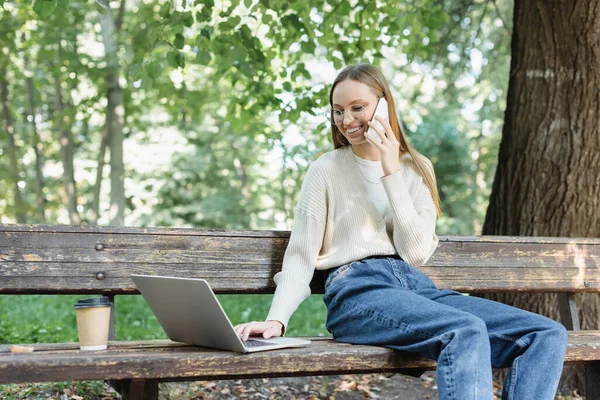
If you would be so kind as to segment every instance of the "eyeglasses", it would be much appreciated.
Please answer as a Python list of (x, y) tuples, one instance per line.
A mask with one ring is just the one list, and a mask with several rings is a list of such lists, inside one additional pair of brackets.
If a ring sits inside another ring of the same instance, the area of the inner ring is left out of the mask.
[(349, 109), (345, 110), (341, 110), (333, 108), (329, 111), (333, 114), (333, 118), (336, 123), (342, 122), (344, 118), (345, 113), (348, 112), (352, 115), (353, 119), (361, 119), (368, 106), (360, 105), (352, 105)]

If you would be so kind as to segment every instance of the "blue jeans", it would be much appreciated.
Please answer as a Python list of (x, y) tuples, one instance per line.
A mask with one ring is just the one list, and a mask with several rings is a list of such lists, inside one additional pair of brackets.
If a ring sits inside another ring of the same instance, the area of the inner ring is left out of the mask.
[(337, 341), (355, 344), (377, 345), (399, 350), (419, 353), (426, 357), (437, 361), (436, 377), (440, 399), (480, 400), (493, 399), (492, 368), (511, 367), (504, 383), (502, 399), (525, 400), (537, 400), (554, 399), (560, 378), (567, 345), (567, 331), (561, 324), (539, 315), (486, 299), (463, 295), (453, 290), (441, 290), (422, 272), (397, 257), (376, 257), (350, 263), (331, 270), (326, 280), (324, 300), (328, 310), (327, 329)]

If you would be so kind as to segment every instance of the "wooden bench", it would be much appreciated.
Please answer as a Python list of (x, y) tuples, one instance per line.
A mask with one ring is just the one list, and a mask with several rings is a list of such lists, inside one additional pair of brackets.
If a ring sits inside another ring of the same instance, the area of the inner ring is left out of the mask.
[[(138, 293), (129, 275), (135, 273), (207, 278), (216, 293), (270, 293), (274, 291), (273, 276), (280, 268), (290, 233), (279, 231), (227, 231), (191, 229), (87, 227), (28, 225), (0, 225), (0, 294), (101, 294), (112, 296)], [(75, 380), (108, 380), (127, 398), (157, 399), (159, 381), (233, 379), (259, 377), (395, 372), (416, 375), (435, 367), (435, 363), (419, 356), (378, 347), (341, 344), (329, 338), (315, 337), (309, 347), (248, 354), (238, 354), (190, 346), (165, 340), (139, 341), (114, 341), (114, 321), (108, 351), (80, 352), (76, 343), (35, 344), (33, 353), (11, 353), (8, 345), (0, 346), (0, 384), (12, 383)], [(572, 294), (579, 292), (600, 292), (600, 239), (495, 237), (442, 237), (438, 249), (423, 269), (440, 287), (471, 293), (486, 292), (559, 292), (561, 298), (563, 321), (570, 331), (566, 364), (586, 364), (588, 399), (600, 399), (600, 331), (580, 331)], [(313, 293), (323, 293), (324, 274), (317, 271), (312, 282)]]

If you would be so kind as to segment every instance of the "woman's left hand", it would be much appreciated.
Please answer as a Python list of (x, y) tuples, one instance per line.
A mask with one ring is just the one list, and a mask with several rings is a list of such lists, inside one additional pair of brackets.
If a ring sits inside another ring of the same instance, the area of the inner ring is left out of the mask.
[(383, 130), (376, 124), (370, 121), (367, 123), (376, 133), (381, 139), (381, 143), (372, 139), (371, 135), (364, 135), (373, 145), (379, 149), (381, 156), (381, 163), (385, 177), (396, 172), (400, 169), (399, 160), (399, 143), (392, 130), (389, 123), (390, 122), (379, 116), (375, 116), (375, 118), (384, 128)]

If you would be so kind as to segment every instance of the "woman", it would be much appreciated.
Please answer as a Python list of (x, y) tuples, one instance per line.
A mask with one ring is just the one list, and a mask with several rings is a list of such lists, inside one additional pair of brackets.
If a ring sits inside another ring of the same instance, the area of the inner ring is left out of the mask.
[[(419, 269), (435, 251), (438, 241), (435, 231), (436, 219), (440, 212), (432, 163), (409, 146), (400, 127), (387, 81), (378, 69), (368, 64), (347, 66), (335, 79), (330, 94), (332, 133), (335, 149), (323, 155), (310, 166), (300, 193), (290, 240), (284, 257), (282, 271), (274, 276), (277, 287), (271, 308), (265, 322), (253, 322), (237, 326), (236, 330), (242, 339), (261, 334), (266, 338), (282, 335), (290, 317), (302, 301), (311, 294), (309, 286), (315, 268), (328, 271), (324, 299), (328, 311), (327, 328), (337, 341), (358, 344), (378, 345), (404, 351), (416, 352), (437, 361), (437, 382), (440, 399), (493, 399), (492, 368), (510, 367), (503, 389), (502, 399), (553, 399), (558, 385), (566, 349), (567, 335), (563, 326), (545, 317), (485, 299), (463, 295), (451, 290), (441, 290)], [(376, 117), (384, 129), (370, 122), (380, 97), (386, 98), (389, 108), (389, 121)], [(367, 132), (371, 126), (381, 140), (376, 140)]]

